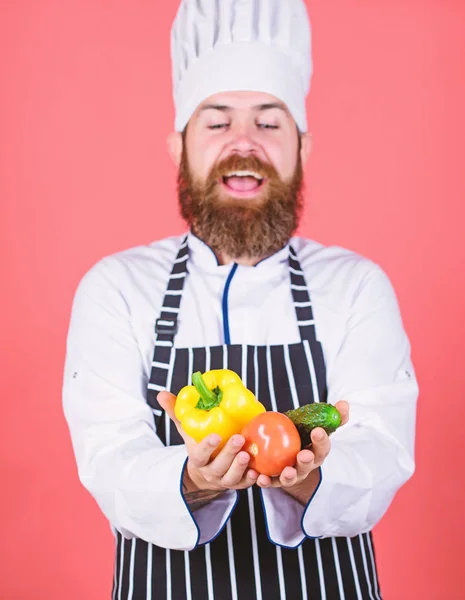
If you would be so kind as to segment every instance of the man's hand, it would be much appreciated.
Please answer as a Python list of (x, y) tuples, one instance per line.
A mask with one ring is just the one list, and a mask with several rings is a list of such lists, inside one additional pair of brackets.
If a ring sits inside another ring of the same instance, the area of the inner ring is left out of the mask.
[[(323, 428), (317, 428), (312, 431), (311, 438), (312, 442), (311, 449), (303, 449), (298, 453), (295, 467), (286, 467), (282, 472), (279, 477), (271, 478), (261, 473), (257, 479), (257, 485), (263, 488), (280, 487), (295, 498), (301, 503), (306, 505), (317, 488), (320, 478), (318, 469), (323, 463), (330, 451), (331, 445), (330, 439)], [(341, 425), (346, 424), (349, 418), (349, 404), (343, 400), (335, 404), (341, 415), (342, 419)]]
[(168, 392), (160, 392), (156, 398), (166, 413), (175, 424), (179, 433), (185, 442), (188, 454), (188, 460), (183, 480), (184, 498), (192, 510), (199, 508), (222, 494), (225, 490), (232, 489), (238, 490), (250, 487), (256, 482), (258, 475), (257, 471), (247, 468), (250, 458), (249, 454), (241, 449), (245, 442), (244, 436), (238, 435), (232, 436), (216, 457), (212, 461), (211, 456), (221, 441), (220, 435), (212, 434), (197, 443), (182, 430), (181, 426), (174, 413), (175, 396)]

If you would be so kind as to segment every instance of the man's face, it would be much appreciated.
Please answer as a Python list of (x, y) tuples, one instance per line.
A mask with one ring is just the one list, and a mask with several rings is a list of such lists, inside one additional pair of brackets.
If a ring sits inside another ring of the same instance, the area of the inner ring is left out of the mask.
[(267, 94), (251, 92), (233, 92), (214, 95), (200, 105), (192, 117), (185, 133), (178, 182), (181, 213), (193, 231), (215, 251), (234, 257), (262, 257), (274, 253), (285, 245), (296, 229), (302, 208), (301, 192), (302, 170), (300, 137), (293, 119), (285, 106), (274, 97)]

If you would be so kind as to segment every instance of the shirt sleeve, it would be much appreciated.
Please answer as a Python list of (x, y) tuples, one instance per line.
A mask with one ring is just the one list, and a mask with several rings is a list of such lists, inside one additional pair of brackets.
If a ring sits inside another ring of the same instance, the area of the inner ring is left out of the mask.
[[(337, 354), (327, 370), (328, 402), (334, 404), (340, 400), (346, 400), (350, 406), (350, 421), (331, 436), (331, 451), (322, 466), (320, 484), (305, 508), (280, 489), (261, 490), (270, 540), (279, 545), (295, 547), (307, 537), (351, 537), (371, 530), (384, 515), (398, 490), (415, 472), (414, 452), (416, 409), (418, 386), (410, 354), (410, 345), (404, 329), (396, 296), (388, 277), (377, 265), (363, 280), (350, 310), (344, 338)], [(286, 519), (279, 518), (285, 512)]]
[(181, 483), (188, 454), (184, 445), (165, 447), (156, 433), (152, 411), (146, 401), (147, 376), (142, 355), (131, 326), (131, 308), (116, 284), (114, 275), (104, 259), (92, 268), (80, 282), (74, 298), (68, 335), (63, 388), (63, 408), (70, 432), (80, 480), (93, 497), (113, 527), (128, 538), (137, 537), (162, 547), (180, 550), (190, 550), (212, 539), (221, 531), (235, 506), (237, 494), (231, 491), (192, 514), (184, 500)]

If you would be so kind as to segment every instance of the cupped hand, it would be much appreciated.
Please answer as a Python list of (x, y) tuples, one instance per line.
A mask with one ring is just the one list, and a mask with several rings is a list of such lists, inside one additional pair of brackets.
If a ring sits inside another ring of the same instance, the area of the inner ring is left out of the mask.
[[(259, 474), (256, 482), (259, 487), (266, 488), (276, 487), (289, 488), (294, 488), (305, 482), (312, 472), (318, 469), (323, 463), (330, 451), (331, 447), (330, 438), (323, 428), (315, 428), (311, 434), (311, 449), (305, 448), (298, 453), (296, 459), (296, 463), (294, 467), (285, 467), (279, 476), (273, 478), (263, 474)], [(339, 401), (335, 405), (341, 415), (341, 426), (345, 425), (349, 419), (349, 406), (347, 402), (343, 401)]]
[(176, 426), (179, 433), (183, 439), (188, 453), (187, 472), (192, 483), (199, 489), (211, 490), (244, 489), (250, 487), (257, 481), (258, 473), (254, 470), (248, 468), (250, 457), (248, 453), (241, 450), (245, 442), (245, 438), (240, 435), (233, 435), (217, 455), (213, 459), (212, 456), (221, 441), (220, 435), (210, 434), (198, 443), (184, 432), (179, 421), (175, 416), (174, 409), (176, 398), (173, 394), (164, 391), (158, 394), (157, 399), (160, 405)]

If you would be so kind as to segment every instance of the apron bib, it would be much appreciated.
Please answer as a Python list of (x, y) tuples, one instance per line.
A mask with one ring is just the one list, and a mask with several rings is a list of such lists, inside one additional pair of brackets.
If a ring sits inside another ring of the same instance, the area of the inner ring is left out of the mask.
[[(136, 538), (128, 540), (116, 531), (116, 552), (112, 600), (350, 600), (381, 600), (371, 532), (350, 538), (307, 539), (296, 549), (281, 548), (269, 542), (259, 487), (239, 491), (239, 500), (227, 524), (214, 540), (191, 551), (180, 551), (165, 549)], [(193, 372), (225, 368), (234, 370), (267, 409), (282, 412), (310, 402), (326, 402), (327, 394), (325, 364), (321, 344), (316, 338), (312, 307), (304, 275), (294, 250), (290, 247), (289, 266), (292, 293), (301, 342), (288, 345), (256, 346), (232, 344), (203, 348), (173, 348), (189, 254), (186, 237), (174, 262), (160, 316), (156, 323), (156, 339), (147, 400), (153, 411), (157, 434), (166, 446), (184, 443), (175, 426), (165, 415), (155, 398), (160, 390), (168, 390), (176, 395), (186, 385), (190, 385)]]

